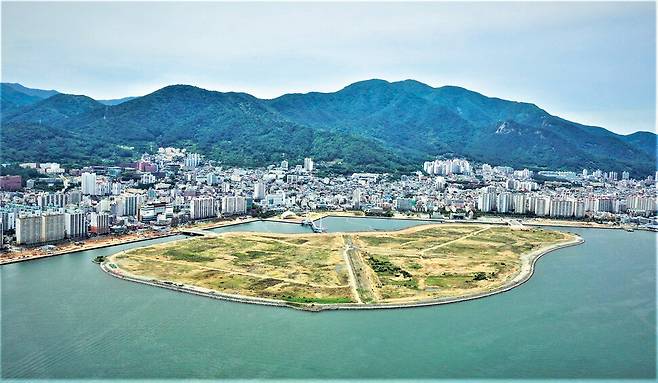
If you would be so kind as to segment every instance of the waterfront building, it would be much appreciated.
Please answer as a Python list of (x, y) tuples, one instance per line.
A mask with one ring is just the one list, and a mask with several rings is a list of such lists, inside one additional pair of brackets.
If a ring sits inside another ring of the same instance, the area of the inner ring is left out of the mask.
[(540, 216), (548, 216), (550, 209), (550, 198), (546, 197), (533, 197), (531, 200), (532, 211), (535, 215)]
[(285, 193), (282, 191), (278, 191), (275, 193), (269, 194), (265, 196), (264, 201), (264, 205), (270, 208), (282, 207), (285, 206)]
[(583, 218), (585, 215), (586, 210), (585, 206), (585, 202), (581, 200), (575, 202), (574, 213), (574, 217), (577, 218)]
[(570, 198), (552, 198), (550, 204), (550, 217), (570, 217), (574, 215), (575, 201)]
[(10, 230), (15, 229), (15, 227), (17, 215), (16, 211), (14, 211), (10, 208), (0, 208), (0, 221), (2, 222), (4, 231), (5, 230)]
[(81, 238), (86, 237), (88, 227), (86, 219), (84, 212), (80, 211), (70, 211), (64, 213), (65, 219), (65, 236), (68, 238)]
[(416, 202), (414, 199), (410, 198), (397, 198), (394, 204), (395, 210), (402, 212), (409, 211), (413, 210), (415, 208)]
[(62, 213), (44, 213), (41, 217), (41, 242), (45, 243), (57, 241), (61, 240), (65, 238), (66, 229), (65, 220), (65, 215)]
[(633, 195), (628, 198), (627, 203), (627, 210), (643, 214), (647, 213), (651, 213), (656, 211), (656, 201), (655, 197), (637, 195)]
[(516, 214), (526, 214), (527, 212), (527, 203), (525, 194), (520, 193), (516, 193), (513, 197), (513, 209)]
[(41, 214), (35, 213), (20, 214), (16, 220), (16, 242), (20, 245), (22, 244), (29, 245), (52, 242), (64, 239), (65, 235), (65, 221), (63, 213), (45, 213)]
[(363, 190), (359, 188), (357, 188), (353, 191), (352, 196), (352, 205), (354, 209), (360, 209), (361, 207), (361, 203), (363, 194)]
[(492, 212), (496, 207), (496, 198), (497, 196), (495, 192), (484, 192), (478, 196), (478, 209), (483, 212)]
[(217, 216), (215, 199), (211, 197), (202, 197), (198, 198), (193, 198), (190, 202), (190, 218), (194, 220), (197, 219), (203, 219)]
[(221, 204), (221, 210), (224, 215), (238, 215), (246, 213), (247, 205), (246, 198), (238, 196), (226, 196), (222, 197)]
[(496, 208), (499, 213), (510, 213), (512, 209), (513, 205), (512, 195), (513, 194), (505, 192), (507, 193), (500, 193), (497, 197)]
[(173, 204), (164, 202), (151, 202), (139, 207), (138, 213), (138, 217), (141, 222), (151, 222), (156, 221), (158, 216), (163, 216), (167, 219), (173, 218), (174, 214)]
[(599, 197), (601, 198), (596, 198), (594, 204), (594, 212), (613, 212), (614, 204), (614, 199), (610, 197)]
[(16, 243), (20, 245), (27, 245), (36, 244), (41, 242), (41, 214), (28, 214), (24, 215), (20, 214), (16, 219), (16, 225), (15, 229), (16, 239)]
[(254, 188), (253, 199), (259, 201), (265, 198), (266, 192), (265, 184), (262, 182), (259, 182), (255, 183)]
[(98, 213), (94, 212), (91, 214), (90, 227), (90, 232), (94, 233), (98, 235), (107, 234), (110, 232), (110, 216), (106, 213)]
[(616, 199), (613, 202), (613, 213), (618, 214), (626, 211), (627, 209), (626, 203), (624, 200)]

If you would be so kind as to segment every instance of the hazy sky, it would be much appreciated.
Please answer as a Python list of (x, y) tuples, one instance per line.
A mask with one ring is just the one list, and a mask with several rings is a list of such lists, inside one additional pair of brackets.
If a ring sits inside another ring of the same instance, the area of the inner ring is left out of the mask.
[(113, 98), (146, 94), (168, 84), (183, 83), (221, 91), (243, 91), (268, 99), (288, 92), (335, 91), (359, 79), (382, 78), (391, 81), (412, 78), (434, 86), (459, 85), (495, 97), (535, 103), (553, 114), (582, 123), (598, 125), (620, 133), (655, 129), (655, 15), (655, 3), (526, 3), (522, 2), (500, 3), (162, 3), (107, 2), (101, 3), (32, 3), (2, 2), (2, 81), (100, 98)]

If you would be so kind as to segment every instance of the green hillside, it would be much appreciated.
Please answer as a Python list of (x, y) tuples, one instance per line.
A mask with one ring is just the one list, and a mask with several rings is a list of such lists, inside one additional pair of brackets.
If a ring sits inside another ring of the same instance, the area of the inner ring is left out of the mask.
[[(220, 93), (185, 85), (168, 86), (148, 95), (135, 98), (117, 105), (105, 105), (88, 97), (60, 94), (38, 101), (31, 99), (2, 112), (2, 161), (58, 161), (75, 164), (123, 161), (138, 157), (143, 151), (164, 145), (189, 147), (225, 164), (250, 166), (265, 165), (285, 159), (299, 161), (307, 155), (331, 163), (334, 171), (412, 171), (419, 168), (421, 162), (439, 155), (457, 155), (494, 164), (504, 164), (516, 167), (578, 169), (583, 167), (631, 171), (634, 175), (643, 176), (654, 172), (656, 157), (656, 134), (638, 133), (627, 136), (618, 135), (604, 129), (577, 124), (549, 114), (535, 105), (492, 98), (458, 87), (433, 87), (411, 80), (391, 83), (381, 80), (357, 82), (335, 93), (288, 94), (272, 100), (262, 100), (244, 93)], [(3, 91), (2, 102), (18, 103), (22, 96), (11, 93), (6, 102)]]

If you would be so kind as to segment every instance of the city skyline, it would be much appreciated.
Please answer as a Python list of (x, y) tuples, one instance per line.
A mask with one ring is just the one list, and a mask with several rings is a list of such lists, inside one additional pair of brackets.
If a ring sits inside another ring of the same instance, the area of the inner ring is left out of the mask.
[[(159, 3), (145, 5), (138, 3), (3, 3), (3, 80), (37, 88), (53, 88), (66, 93), (83, 94), (102, 99), (144, 95), (167, 85), (183, 83), (220, 91), (243, 91), (266, 99), (292, 92), (335, 91), (355, 81), (378, 77), (391, 81), (412, 78), (433, 86), (458, 85), (494, 97), (534, 103), (555, 115), (625, 134), (640, 130), (654, 131), (655, 120), (655, 68), (655, 4), (647, 3), (478, 4), (477, 9), (464, 3), (404, 4), (311, 4)], [(107, 24), (118, 18), (127, 19), (120, 29)], [(149, 19), (131, 22), (141, 16), (146, 5)], [(172, 28), (157, 29), (163, 21)], [(495, 9), (497, 17), (489, 17)]]
[(240, 380), (513, 380), (656, 379), (656, 262), (658, 231), (658, 182), (656, 118), (656, 2), (399, 1), (68, 1), (0, 0), (0, 272), (2, 283), (0, 379)]

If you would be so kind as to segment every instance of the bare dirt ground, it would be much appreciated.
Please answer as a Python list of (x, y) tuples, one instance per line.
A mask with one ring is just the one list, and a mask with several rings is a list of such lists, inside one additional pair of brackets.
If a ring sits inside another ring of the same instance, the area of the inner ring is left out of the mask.
[(125, 273), (136, 276), (212, 289), (219, 292), (299, 303), (340, 304), (382, 304), (416, 302), (441, 298), (480, 294), (492, 291), (513, 281), (532, 259), (523, 256), (565, 242), (571, 241), (576, 237), (568, 233), (538, 229), (519, 231), (500, 225), (452, 224), (421, 225), (394, 232), (299, 234), (232, 233), (189, 239), (135, 249), (112, 256), (108, 261)]

